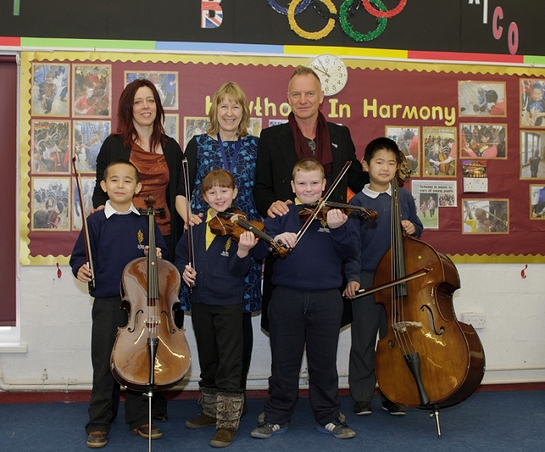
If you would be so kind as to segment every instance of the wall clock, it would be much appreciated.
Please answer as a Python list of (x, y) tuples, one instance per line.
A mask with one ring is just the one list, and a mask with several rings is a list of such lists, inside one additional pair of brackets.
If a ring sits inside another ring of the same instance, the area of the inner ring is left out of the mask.
[(314, 70), (320, 79), (323, 91), (326, 96), (331, 96), (337, 94), (343, 89), (347, 82), (348, 75), (346, 66), (342, 59), (334, 55), (328, 54), (322, 54), (312, 59), (308, 66)]

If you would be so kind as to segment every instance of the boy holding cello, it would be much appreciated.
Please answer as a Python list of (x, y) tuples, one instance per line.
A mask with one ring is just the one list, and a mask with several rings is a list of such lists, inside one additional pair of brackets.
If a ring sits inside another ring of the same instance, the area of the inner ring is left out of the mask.
[(202, 199), (209, 205), (206, 220), (186, 231), (177, 245), (175, 264), (182, 275), (182, 279), (190, 288), (190, 297), (192, 308), (192, 322), (197, 344), (201, 375), (200, 385), (202, 410), (197, 417), (186, 422), (186, 428), (197, 429), (215, 425), (217, 431), (209, 444), (213, 447), (227, 447), (234, 440), (239, 424), (244, 402), (244, 391), (241, 385), (243, 342), (243, 313), (244, 279), (252, 264), (251, 250), (258, 242), (253, 232), (245, 231), (237, 235), (219, 234), (214, 230), (222, 230), (222, 224), (217, 215), (230, 209), (237, 195), (234, 176), (226, 170), (216, 168), (204, 177), (201, 186)]
[[(341, 210), (332, 209), (309, 223), (302, 221), (299, 212), (307, 205), (312, 205), (321, 199), (326, 183), (323, 166), (314, 158), (304, 158), (296, 163), (293, 169), (291, 185), (296, 197), (287, 214), (265, 219), (266, 233), (288, 245), (293, 250), (285, 257), (274, 260), (272, 281), (274, 288), (268, 309), (270, 338), (272, 358), (272, 376), (270, 380), (270, 396), (265, 405), (264, 419), (250, 434), (255, 438), (269, 438), (274, 434), (286, 432), (298, 398), (299, 373), (305, 346), (310, 377), (309, 384), (310, 401), (318, 431), (342, 439), (354, 438), (355, 432), (341, 419), (340, 404), (337, 399), (338, 377), (336, 362), (339, 331), (343, 309), (343, 301), (339, 289), (342, 284), (342, 261), (356, 257), (359, 247), (359, 239), (356, 227)], [(305, 232), (299, 232), (303, 224), (308, 225)]]
[[(107, 436), (118, 411), (120, 392), (120, 386), (114, 378), (110, 369), (110, 359), (118, 328), (126, 325), (128, 320), (126, 311), (121, 309), (120, 284), (123, 270), (128, 263), (134, 259), (143, 257), (147, 252), (149, 228), (147, 218), (139, 214), (132, 202), (133, 196), (141, 190), (138, 171), (134, 165), (127, 161), (115, 161), (108, 165), (104, 173), (104, 178), (100, 183), (101, 187), (108, 195), (105, 208), (90, 215), (87, 220), (89, 243), (86, 244), (83, 230), (79, 235), (71, 255), (70, 264), (74, 275), (80, 282), (89, 283), (94, 276), (94, 288), (90, 293), (94, 298), (92, 313), (92, 333), (91, 350), (93, 370), (93, 383), (89, 408), (89, 421), (86, 426), (88, 448), (101, 448), (107, 445)], [(126, 390), (125, 419), (132, 433), (148, 438), (156, 439), (162, 437), (162, 432), (154, 425), (148, 425), (148, 401), (142, 394)], [(157, 225), (155, 231), (158, 258), (162, 251), (167, 249)], [(93, 275), (87, 263), (86, 247), (91, 248)]]
[[(350, 200), (350, 204), (363, 206), (378, 213), (378, 218), (374, 220), (361, 221), (359, 229), (361, 242), (360, 256), (345, 265), (346, 278), (348, 282), (343, 295), (353, 299), (360, 288), (372, 287), (374, 274), (378, 264), (382, 257), (390, 247), (391, 242), (392, 194), (391, 182), (397, 175), (398, 170), (404, 158), (396, 143), (388, 138), (383, 137), (372, 140), (366, 147), (364, 156), (363, 167), (369, 174), (370, 183), (365, 185), (363, 189)], [(352, 301), (353, 319), (351, 329), (351, 346), (349, 362), (349, 379), (350, 393), (354, 403), (354, 411), (357, 416), (372, 414), (371, 400), (376, 387), (375, 366), (375, 349), (377, 333), (379, 329), (383, 335), (386, 330), (386, 318), (384, 306), (380, 304), (374, 304), (374, 296), (368, 295)], [(401, 187), (399, 199), (402, 220), (401, 226), (407, 235), (418, 237), (422, 234), (423, 226), (417, 215), (415, 203), (410, 192)], [(382, 407), (392, 415), (405, 415), (405, 408), (390, 401), (382, 395)]]

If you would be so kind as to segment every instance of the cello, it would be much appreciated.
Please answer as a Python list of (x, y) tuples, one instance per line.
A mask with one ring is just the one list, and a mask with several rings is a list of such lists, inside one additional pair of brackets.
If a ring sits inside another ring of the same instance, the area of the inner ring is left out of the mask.
[(151, 425), (151, 399), (153, 391), (168, 389), (180, 381), (189, 369), (191, 361), (189, 346), (183, 330), (176, 327), (173, 315), (173, 308), (178, 302), (181, 280), (178, 270), (172, 263), (157, 258), (156, 251), (154, 215), (159, 212), (152, 207), (156, 200), (151, 196), (146, 199), (149, 230), (149, 245), (148, 256), (135, 259), (127, 264), (123, 270), (121, 284), (122, 308), (129, 312), (128, 324), (118, 330), (111, 356), (111, 369), (115, 379), (126, 388), (138, 391), (146, 391), (149, 398)]
[(408, 236), (402, 229), (398, 177), (403, 184), (405, 174), (400, 169), (392, 181), (392, 198), (391, 247), (380, 260), (374, 276), (373, 287), (382, 289), (368, 290), (367, 294), (376, 291), (375, 302), (383, 305), (386, 311), (388, 325), (386, 333), (377, 343), (375, 369), (378, 384), (385, 397), (398, 404), (431, 410), (431, 416), (435, 416), (438, 435), (440, 439), (439, 409), (454, 405), (466, 399), (477, 389), (484, 375), (485, 363), (484, 350), (473, 326), (457, 321), (452, 302), (452, 295), (460, 286), (459, 275), (452, 261), (421, 240)]

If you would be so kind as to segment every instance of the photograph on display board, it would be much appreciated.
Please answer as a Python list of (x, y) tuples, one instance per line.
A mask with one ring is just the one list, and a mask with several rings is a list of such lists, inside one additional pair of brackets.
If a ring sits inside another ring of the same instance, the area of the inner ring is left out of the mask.
[(53, 230), (57, 231), (70, 229), (70, 198), (69, 194), (70, 186), (70, 178), (59, 178), (33, 177), (32, 183), (31, 217), (32, 219), (31, 230)]
[(162, 105), (165, 110), (174, 110), (178, 109), (178, 72), (167, 72), (155, 71), (151, 72), (143, 71), (134, 72), (130, 71), (125, 71), (125, 86), (133, 81), (137, 79), (146, 79), (152, 82), (155, 86), (158, 92)]
[(87, 217), (93, 208), (92, 199), (94, 189), (96, 181), (96, 177), (80, 177), (79, 179), (83, 194), (83, 201), (84, 211), (82, 216), (81, 208), (81, 204), (78, 187), (75, 179), (73, 180), (72, 193), (74, 202), (72, 204), (72, 230), (81, 230), (84, 216)]
[(545, 132), (529, 131), (522, 131), (521, 134), (520, 165), (521, 163), (520, 178), (523, 179), (545, 179), (545, 162), (543, 161), (545, 158)]
[(73, 85), (74, 89), (73, 102), (73, 117), (111, 117), (111, 65), (95, 64), (82, 64), (73, 66), (73, 76), (74, 80)]
[(248, 128), (248, 134), (254, 136), (259, 137), (261, 132), (262, 126), (262, 119), (260, 118), (251, 117), (250, 120), (250, 124)]
[(545, 79), (521, 79), (520, 83), (521, 101), (521, 121), (520, 123), (522, 127), (545, 127)]
[(423, 168), (422, 177), (456, 177), (456, 127), (422, 127), (423, 141)]
[(415, 196), (416, 202), (417, 214), (421, 221), (425, 229), (438, 229), (439, 225), (439, 218), (438, 197), (437, 193), (422, 193), (418, 196)]
[(420, 175), (420, 127), (385, 126), (385, 136), (396, 142), (399, 148), (405, 156), (410, 174), (412, 177)]
[(163, 126), (165, 131), (166, 135), (174, 139), (179, 143), (179, 114), (165, 114), (165, 118)]
[(473, 158), (480, 159), (503, 159), (507, 158), (507, 124), (469, 124), (460, 124), (460, 139), (461, 143), (460, 147), (461, 157), (469, 159)]
[(531, 207), (530, 212), (530, 219), (539, 220), (545, 220), (545, 185), (530, 185), (529, 189), (530, 191), (530, 203)]
[(208, 117), (184, 117), (184, 149), (192, 138), (195, 136), (206, 133), (206, 131), (210, 125)]
[(465, 178), (487, 178), (487, 160), (462, 160), (462, 176)]
[(509, 224), (508, 220), (509, 216), (509, 203), (508, 199), (464, 199), (462, 202), (462, 219), (463, 217), (462, 230), (463, 234), (483, 234), (495, 233), (504, 234), (509, 233)]
[(103, 142), (110, 134), (111, 125), (110, 121), (80, 121), (74, 120), (74, 155), (76, 158), (76, 165), (79, 172), (96, 172), (97, 166), (97, 157)]
[(71, 156), (70, 135), (69, 129), (70, 125), (70, 120), (47, 121), (39, 120), (31, 120), (31, 137), (32, 143), (31, 173), (36, 174), (44, 174), (69, 173)]
[(458, 84), (458, 94), (459, 116), (486, 117), (506, 117), (506, 87), (505, 83), (489, 82), (483, 81), (479, 82), (473, 81), (460, 81)]
[(69, 116), (69, 80), (70, 68), (68, 64), (44, 64), (32, 63), (32, 92), (31, 99), (32, 107), (31, 111), (33, 116), (58, 116), (65, 117)]
[(288, 122), (288, 120), (286, 119), (269, 119), (268, 123), (268, 127), (270, 127), (283, 124)]

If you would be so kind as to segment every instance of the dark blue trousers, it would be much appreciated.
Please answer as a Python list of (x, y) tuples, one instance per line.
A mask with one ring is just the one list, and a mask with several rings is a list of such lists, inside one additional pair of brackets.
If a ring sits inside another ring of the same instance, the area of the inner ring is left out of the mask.
[[(114, 378), (110, 369), (110, 358), (118, 328), (127, 325), (127, 312), (120, 308), (121, 300), (118, 296), (113, 298), (95, 298), (92, 309), (92, 323), (91, 354), (93, 369), (93, 384), (89, 408), (89, 421), (86, 426), (86, 432), (99, 431), (109, 432), (111, 424), (117, 415), (120, 393), (120, 385)], [(127, 390), (125, 405), (125, 421), (129, 424), (129, 428), (133, 429), (148, 423), (148, 398), (139, 393)]]
[(217, 389), (223, 392), (242, 392), (241, 384), (243, 345), (243, 313), (242, 304), (232, 305), (209, 305), (202, 303), (193, 303), (192, 308), (192, 321), (197, 343), (199, 364), (201, 369), (201, 376), (200, 386)]
[(338, 289), (309, 291), (299, 291), (280, 286), (275, 286), (268, 309), (272, 361), (271, 394), (265, 406), (265, 421), (277, 424), (282, 424), (290, 421), (298, 398), (299, 376), (303, 354), (306, 347), (309, 376), (309, 393), (311, 406), (317, 423), (324, 426), (339, 416), (340, 404), (337, 400), (338, 383), (337, 362), (337, 348), (343, 308), (342, 298)]

